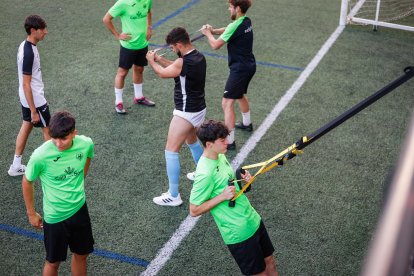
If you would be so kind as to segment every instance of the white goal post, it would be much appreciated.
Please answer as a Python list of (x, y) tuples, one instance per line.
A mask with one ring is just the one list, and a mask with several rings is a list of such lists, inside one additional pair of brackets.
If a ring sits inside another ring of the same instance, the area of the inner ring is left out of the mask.
[(347, 24), (354, 24), (373, 25), (375, 30), (379, 26), (404, 30), (409, 31), (414, 31), (414, 20), (403, 20), (408, 18), (410, 19), (414, 17), (414, 0), (342, 0), (341, 8), (340, 23), (341, 27)]

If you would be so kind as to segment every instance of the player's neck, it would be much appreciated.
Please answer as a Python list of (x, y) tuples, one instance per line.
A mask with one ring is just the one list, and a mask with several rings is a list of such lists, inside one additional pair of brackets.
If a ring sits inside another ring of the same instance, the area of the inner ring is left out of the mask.
[(35, 45), (38, 43), (38, 40), (34, 37), (30, 35), (29, 35), (26, 40), (30, 42)]
[(237, 13), (236, 16), (236, 20), (240, 18), (241, 17), (245, 16), (247, 14), (243, 13)]
[(210, 149), (209, 151), (209, 149), (205, 149), (203, 153), (203, 156), (207, 158), (213, 160), (217, 160), (218, 158), (218, 154), (220, 154)]
[(194, 47), (191, 45), (184, 47), (183, 48), (181, 51), (181, 52), (183, 56), (194, 50)]

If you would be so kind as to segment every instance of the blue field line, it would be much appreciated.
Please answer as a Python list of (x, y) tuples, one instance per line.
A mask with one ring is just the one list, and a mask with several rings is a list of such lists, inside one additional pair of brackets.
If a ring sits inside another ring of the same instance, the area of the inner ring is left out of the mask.
[(93, 253), (94, 254), (105, 258), (112, 259), (131, 264), (144, 267), (145, 268), (148, 266), (149, 262), (144, 260), (139, 259), (123, 255), (108, 251), (100, 249), (95, 249)]
[(17, 234), (23, 236), (31, 238), (38, 240), (43, 241), (43, 235), (41, 234), (26, 230), (18, 228), (8, 225), (4, 224), (0, 224), (0, 230), (9, 232)]
[[(158, 21), (152, 25), (153, 29), (155, 29), (170, 19), (176, 16), (182, 12), (190, 8), (194, 5), (201, 1), (199, 0), (193, 0), (188, 3), (180, 8), (169, 15)], [(257, 65), (261, 65), (267, 67), (271, 67), (285, 69), (295, 71), (303, 71), (304, 69), (305, 68), (294, 67), (277, 64), (267, 62), (257, 61), (256, 62)], [(220, 55), (212, 53), (204, 52), (203, 53), (203, 54), (208, 56), (226, 59), (228, 59), (228, 57), (224, 55)], [(165, 45), (153, 44), (148, 44), (153, 47), (158, 47), (163, 46)]]
[(182, 12), (190, 8), (194, 5), (201, 1), (199, 0), (192, 0), (187, 4), (183, 6), (169, 15), (153, 24), (152, 27), (154, 29), (161, 25), (170, 19), (176, 16)]
[[(267, 67), (271, 67), (289, 70), (296, 71), (303, 71), (304, 69), (304, 68), (288, 66), (284, 65), (267, 62), (260, 61), (256, 61), (256, 64), (259, 65)], [(215, 54), (215, 53), (206, 52), (202, 52), (203, 54), (207, 56), (219, 58), (224, 59), (228, 59), (228, 56), (224, 55)], [(149, 46), (154, 47), (160, 47), (165, 45), (166, 44), (163, 45), (150, 43)]]
[[(139, 266), (146, 268), (149, 264), (149, 262), (141, 259), (131, 257), (100, 249), (95, 249), (93, 253), (91, 254), (94, 254), (98, 256), (110, 259)], [(0, 223), (0, 230), (8, 232), (35, 239), (41, 241), (43, 241), (44, 238), (42, 234), (37, 233), (23, 229), (8, 225)]]
[[(301, 71), (305, 70), (303, 68), (287, 66), (283, 65), (266, 62), (259, 61), (255, 61), (257, 65), (261, 65), (267, 67), (273, 67), (290, 70), (297, 71)], [(214, 54), (216, 53), (203, 52), (204, 55), (214, 57), (225, 59), (228, 59), (228, 56), (224, 55)]]

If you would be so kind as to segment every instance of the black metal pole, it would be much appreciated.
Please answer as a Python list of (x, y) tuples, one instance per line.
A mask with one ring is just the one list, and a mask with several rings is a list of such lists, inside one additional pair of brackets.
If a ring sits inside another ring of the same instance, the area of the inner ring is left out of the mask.
[(390, 83), (372, 95), (357, 104), (337, 117), (320, 128), (307, 136), (308, 140), (304, 141), (301, 140), (297, 142), (297, 149), (301, 149), (312, 143), (333, 129), (341, 124), (361, 111), (384, 96), (392, 91), (413, 77), (414, 77), (414, 66), (404, 68), (404, 75), (403, 75)]

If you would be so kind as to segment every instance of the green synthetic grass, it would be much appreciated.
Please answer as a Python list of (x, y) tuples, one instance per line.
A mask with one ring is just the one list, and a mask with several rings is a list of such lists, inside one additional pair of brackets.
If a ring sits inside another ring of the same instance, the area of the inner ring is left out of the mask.
[[(118, 44), (100, 21), (114, 1), (18, 1), (3, 2), (4, 18), (1, 24), (0, 87), (4, 97), (0, 104), (5, 116), (0, 134), (1, 196), (0, 223), (32, 231), (26, 217), (20, 187), (22, 180), (6, 175), (14, 150), (14, 140), (20, 126), (20, 109), (17, 93), (16, 49), (26, 36), (22, 25), (26, 14), (37, 13), (44, 16), (48, 24), (49, 34), (39, 45), (46, 95), (52, 111), (65, 108), (75, 114), (79, 133), (91, 136), (96, 145), (96, 154), (86, 181), (87, 197), (97, 248), (150, 261), (171, 236), (188, 213), (188, 199), (192, 184), (185, 179), (185, 173), (195, 168), (188, 149), (181, 149), (182, 172), (180, 189), (184, 204), (178, 208), (162, 208), (152, 203), (152, 198), (167, 189), (164, 155), (165, 140), (173, 109), (172, 80), (160, 80), (148, 67), (145, 72), (144, 93), (158, 104), (155, 108), (132, 106), (133, 91), (129, 75), (125, 87), (124, 100), (129, 112), (128, 116), (118, 116), (114, 110), (113, 80), (117, 66)], [(386, 182), (398, 157), (414, 104), (412, 80), (306, 148), (302, 156), (288, 161), (284, 167), (262, 175), (254, 184), (249, 198), (263, 218), (276, 249), (275, 255), (281, 275), (358, 275), (379, 214)], [(411, 33), (381, 28), (379, 32), (372, 32), (370, 27), (350, 26), (344, 32), (318, 67), (244, 163), (249, 164), (266, 160), (293, 143), (299, 138), (313, 131), (401, 75), (405, 66), (414, 65), (412, 54), (413, 37)], [(304, 68), (335, 29), (338, 23), (340, 1), (319, 0), (315, 2), (256, 0), (249, 13), (254, 25), (256, 60), (294, 67)], [(239, 270), (222, 241), (210, 215), (204, 215), (161, 271), (160, 275), (239, 275)], [(254, 127), (258, 127), (280, 98), (298, 77), (301, 72), (259, 65), (249, 90)], [(7, 275), (39, 275), (44, 260), (44, 251), (42, 242), (0, 230), (0, 266)], [(152, 43), (163, 44), (165, 35), (172, 27), (182, 26), (192, 32), (207, 22), (218, 27), (228, 24), (228, 13), (225, 1), (204, 0), (155, 29)], [(221, 98), (228, 71), (226, 60), (207, 56), (208, 67), (206, 93), (208, 108), (207, 118), (222, 119)], [(91, 255), (89, 262), (90, 275), (138, 275), (144, 268)], [(157, 22), (188, 2), (183, 0), (155, 1), (153, 9), (153, 23)], [(41, 131), (34, 131), (29, 139), (24, 157), (26, 163), (30, 154), (42, 141)], [(250, 134), (236, 131), (239, 150)], [(199, 50), (214, 53), (203, 39), (195, 44)], [(41, 188), (36, 184), (36, 207), (41, 212)], [(69, 273), (69, 261), (61, 265), (62, 276)], [(226, 55), (226, 49), (221, 49), (215, 54)], [(237, 154), (228, 153), (230, 161)]]

